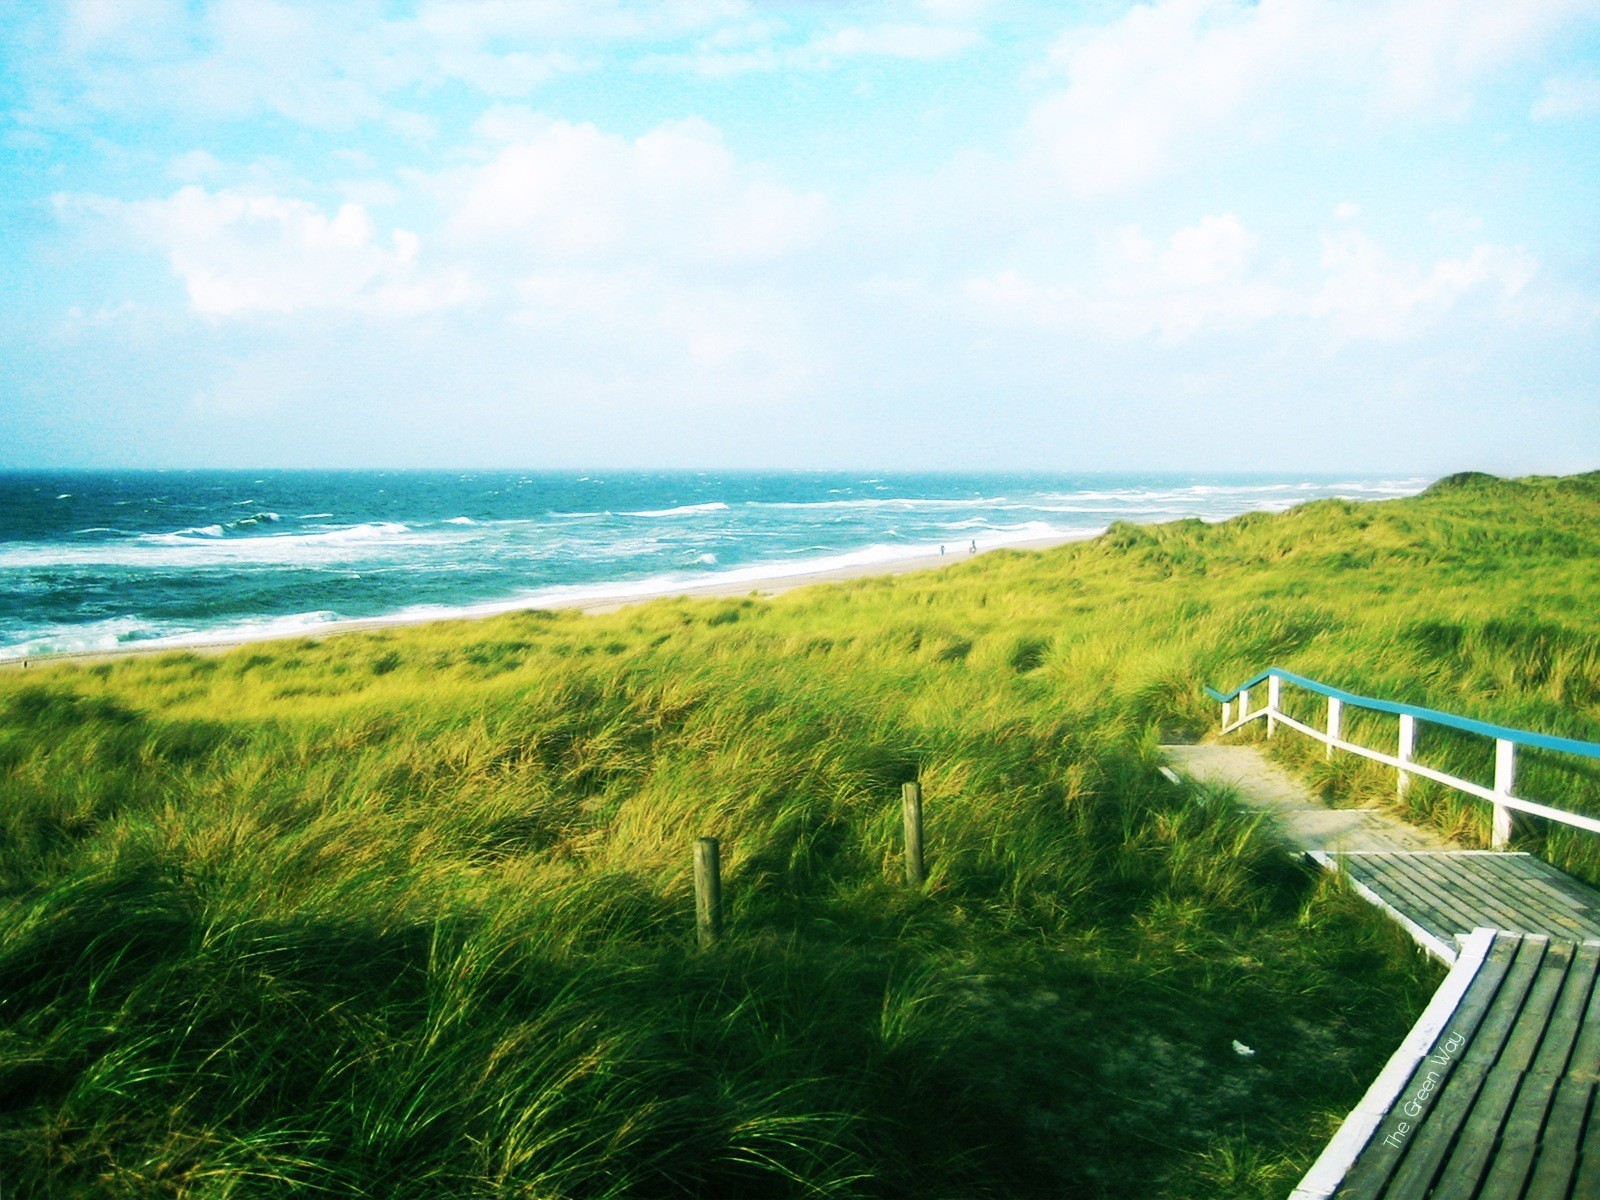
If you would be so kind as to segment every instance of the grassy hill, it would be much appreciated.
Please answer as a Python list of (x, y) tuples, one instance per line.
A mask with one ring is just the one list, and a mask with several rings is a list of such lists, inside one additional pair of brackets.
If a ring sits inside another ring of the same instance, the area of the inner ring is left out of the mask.
[[(1600, 737), (1600, 476), (1513, 481), (1453, 476), (1416, 499), (1368, 505), (1321, 501), (1283, 515), (1132, 528), (1044, 554), (994, 553), (933, 573), (801, 590), (768, 600), (659, 602), (600, 617), (542, 614), (0, 674), (0, 1186), (6, 1195), (496, 1197), (1240, 1197), (1284, 1195), (1417, 1015), (1439, 972), (1338, 884), (1311, 875), (1226, 801), (1175, 789), (1155, 771), (1160, 738), (1200, 734), (1216, 722), (1202, 683), (1231, 684), (1272, 663), (1352, 689), (1578, 737)], [(728, 937), (707, 953), (693, 945), (690, 842), (704, 833), (722, 839)], [(1272, 747), (1354, 800), (1393, 794), (1392, 774), (1278, 737)], [(899, 784), (914, 778), (927, 794), (929, 885), (918, 894), (900, 882)], [(1600, 809), (1594, 775), (1533, 757), (1521, 774), (1535, 797)], [(1417, 816), (1481, 838), (1488, 814), (1423, 785), (1407, 797)], [(1534, 845), (1592, 878), (1600, 858), (1580, 837)], [(1428, 733), (1422, 755), (1477, 771), (1479, 748)]]

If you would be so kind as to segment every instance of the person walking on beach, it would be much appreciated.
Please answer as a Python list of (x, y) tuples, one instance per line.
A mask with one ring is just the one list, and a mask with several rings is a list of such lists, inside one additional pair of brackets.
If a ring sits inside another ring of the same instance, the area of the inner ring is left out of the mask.
[(974, 554), (977, 552), (977, 548), (975, 539), (971, 541), (970, 548), (970, 553)]

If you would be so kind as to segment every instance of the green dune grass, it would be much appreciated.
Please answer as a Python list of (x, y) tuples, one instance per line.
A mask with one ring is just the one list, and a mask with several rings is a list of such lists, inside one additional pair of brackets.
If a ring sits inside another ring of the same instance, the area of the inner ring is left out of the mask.
[[(937, 572), (800, 590), (768, 600), (664, 601), (598, 617), (540, 614), (0, 674), (0, 1186), (6, 1196), (739, 1197), (1282, 1197), (1413, 1021), (1441, 974), (1366, 905), (1304, 868), (1224, 796), (1185, 793), (1157, 773), (1161, 738), (1202, 735), (1217, 718), (1201, 691), (1276, 664), (1355, 690), (1576, 737), (1600, 736), (1600, 476), (1514, 481), (1459, 476), (1412, 500), (1366, 505), (1322, 501), (1280, 516), (1132, 528), (1042, 554), (996, 552)], [(1271, 748), (1352, 803), (1393, 796), (1393, 774), (1282, 735)], [(694, 949), (690, 845), (698, 834), (721, 838), (728, 936), (709, 952)], [(930, 880), (920, 893), (902, 884), (898, 790), (915, 778), (926, 792)], [(1521, 775), (1533, 797), (1600, 812), (1593, 768), (1534, 757)], [(1488, 813), (1422, 785), (1406, 797), (1411, 816), (1482, 841)], [(1528, 844), (1593, 879), (1600, 859), (1582, 836), (1531, 831)], [(1423, 757), (1487, 776), (1486, 751), (1428, 733)], [(1385, 745), (1394, 733), (1375, 718), (1349, 727)]]

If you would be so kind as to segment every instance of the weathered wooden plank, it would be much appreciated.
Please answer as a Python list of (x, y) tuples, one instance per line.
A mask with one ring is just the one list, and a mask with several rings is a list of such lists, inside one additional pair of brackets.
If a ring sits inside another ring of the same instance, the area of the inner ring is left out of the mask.
[(1600, 1200), (1600, 1120), (1591, 1119), (1588, 1124), (1577, 1167), (1571, 1195), (1573, 1200)]
[(1393, 1175), (1386, 1195), (1402, 1200), (1427, 1196), (1479, 1095), (1489, 1071), (1502, 1052), (1524, 1002), (1540, 970), (1548, 942), (1540, 937), (1513, 938), (1517, 954), (1501, 988), (1496, 993), (1487, 1012), (1453, 1062), (1438, 1064), (1439, 1090), (1436, 1102), (1419, 1125), (1411, 1145)]
[(1479, 898), (1444, 884), (1435, 876), (1423, 870), (1409, 860), (1404, 863), (1387, 863), (1382, 869), (1391, 886), (1408, 888), (1413, 897), (1426, 897), (1432, 912), (1440, 913), (1448, 936), (1453, 937), (1470, 928), (1489, 926), (1516, 932), (1522, 932), (1508, 914), (1497, 908), (1481, 902)]
[[(1442, 940), (1448, 942), (1460, 931), (1458, 915), (1439, 908), (1434, 899), (1405, 877), (1396, 875), (1377, 864), (1345, 856), (1341, 863), (1351, 876), (1371, 888), (1395, 908)], [(1479, 925), (1489, 925), (1493, 922), (1480, 921)]]
[(1458, 922), (1464, 927), (1475, 927), (1481, 923), (1512, 932), (1535, 932), (1524, 928), (1515, 908), (1500, 902), (1477, 880), (1460, 872), (1451, 872), (1439, 869), (1429, 862), (1408, 863), (1405, 869), (1451, 897), (1459, 915)]
[(1447, 912), (1461, 929), (1485, 925), (1506, 928), (1510, 914), (1491, 905), (1487, 896), (1480, 895), (1477, 888), (1469, 883), (1464, 887), (1462, 880), (1450, 878), (1432, 865), (1433, 856), (1409, 856), (1388, 861), (1384, 865), (1391, 875), (1410, 879), (1417, 890), (1436, 897), (1435, 904)]
[(1468, 910), (1466, 915), (1478, 923), (1489, 924), (1515, 932), (1543, 932), (1540, 930), (1523, 928), (1524, 921), (1517, 905), (1502, 902), (1482, 880), (1473, 874), (1472, 867), (1466, 862), (1420, 856), (1407, 861), (1408, 868), (1457, 898), (1458, 903)]
[[(1564, 1073), (1557, 1084), (1539, 1149), (1539, 1161), (1528, 1184), (1527, 1200), (1568, 1200), (1568, 1195), (1583, 1195), (1571, 1189), (1587, 1127), (1591, 1131), (1600, 1124), (1600, 1115), (1589, 1121), (1589, 1110), (1600, 1075), (1600, 987), (1590, 982), (1589, 1002)], [(1579, 959), (1593, 977), (1600, 957), (1600, 944), (1589, 942), (1579, 949)]]
[(1466, 928), (1489, 925), (1505, 928), (1511, 914), (1496, 907), (1489, 896), (1471, 879), (1462, 877), (1438, 866), (1432, 856), (1413, 856), (1403, 860), (1394, 860), (1386, 865), (1391, 872), (1414, 880), (1416, 887), (1438, 897), (1437, 903), (1455, 916), (1457, 923)]
[[(1567, 942), (1551, 942), (1528, 994), (1513, 1016), (1513, 1026), (1499, 1055), (1488, 1065), (1484, 1081), (1462, 1125), (1458, 1143), (1447, 1156), (1431, 1200), (1473, 1200), (1491, 1163), (1498, 1161), (1501, 1135), (1515, 1104), (1523, 1104), (1523, 1089), (1537, 1049), (1547, 1041), (1561, 1043), (1563, 1063), (1571, 1043), (1557, 1027), (1547, 1039), (1573, 958), (1575, 945)], [(1503, 1190), (1493, 1195), (1516, 1195)]]
[(1493, 855), (1419, 854), (1394, 857), (1393, 871), (1428, 880), (1434, 889), (1454, 894), (1457, 903), (1452, 913), (1463, 926), (1487, 923), (1513, 931), (1544, 934), (1576, 940), (1588, 937), (1587, 926), (1576, 911), (1555, 904), (1555, 893), (1543, 884), (1547, 876), (1505, 871)]
[(1559, 895), (1563, 903), (1577, 910), (1595, 913), (1600, 902), (1600, 894), (1542, 859), (1530, 855), (1518, 854), (1492, 857), (1491, 862), (1497, 870), (1507, 876), (1535, 881), (1546, 885)]
[(1288, 1200), (1329, 1200), (1389, 1119), (1416, 1067), (1428, 1057), (1449, 1024), (1455, 1019), (1467, 991), (1477, 982), (1497, 938), (1493, 929), (1483, 928), (1473, 931), (1464, 941), (1457, 959), (1415, 1023), (1290, 1196)]
[[(1393, 897), (1385, 895), (1374, 889), (1367, 881), (1370, 875), (1349, 867), (1342, 857), (1323, 851), (1314, 851), (1311, 856), (1326, 869), (1340, 873), (1356, 893), (1395, 920), (1423, 949), (1444, 963), (1454, 966), (1459, 960), (1459, 947), (1454, 935), (1437, 928), (1422, 924), (1414, 915), (1397, 906)], [(1492, 938), (1492, 929), (1485, 928)]]
[(1566, 874), (1545, 861), (1525, 852), (1470, 850), (1363, 850), (1348, 852), (1366, 859), (1422, 859), (1436, 863), (1458, 864), (1481, 874), (1527, 879), (1547, 884), (1561, 892), (1563, 903), (1600, 915), (1600, 892)]
[(1493, 858), (1475, 865), (1474, 870), (1485, 884), (1500, 894), (1534, 906), (1552, 919), (1569, 922), (1575, 930), (1596, 923), (1597, 913), (1587, 904), (1557, 886), (1561, 873), (1545, 864), (1540, 864), (1541, 869), (1497, 863)]
[(1460, 1053), (1489, 1012), (1518, 955), (1522, 940), (1510, 935), (1497, 935), (1477, 974), (1425, 1058), (1413, 1069), (1393, 1106), (1350, 1169), (1338, 1194), (1341, 1200), (1380, 1200), (1420, 1129), (1425, 1126), (1442, 1086), (1459, 1062)]
[(1600, 912), (1600, 891), (1568, 874), (1538, 856), (1524, 853), (1496, 854), (1487, 856), (1503, 870), (1545, 880), (1567, 895), (1569, 899), (1586, 907), (1591, 911)]
[(1538, 858), (1519, 856), (1517, 861), (1503, 864), (1498, 869), (1508, 877), (1526, 880), (1539, 887), (1550, 902), (1572, 912), (1586, 930), (1586, 937), (1600, 937), (1600, 892)]
[(1563, 1197), (1576, 1149), (1576, 1140), (1562, 1137), (1555, 1121), (1557, 1089), (1581, 1045), (1584, 1015), (1591, 1003), (1596, 976), (1600, 971), (1600, 945), (1590, 944), (1576, 948), (1544, 1040), (1527, 1073), (1482, 1188), (1484, 1197), (1520, 1195), (1525, 1182), (1530, 1186), (1529, 1196), (1536, 1196), (1541, 1176), (1534, 1172), (1536, 1156), (1543, 1171), (1546, 1159), (1564, 1155), (1568, 1163), (1565, 1170), (1553, 1163), (1545, 1173), (1551, 1180), (1558, 1176)]
[(1568, 936), (1575, 940), (1582, 940), (1584, 924), (1579, 913), (1556, 902), (1551, 892), (1537, 881), (1487, 872), (1480, 875), (1482, 885), (1501, 898), (1502, 903), (1513, 906), (1518, 916), (1528, 923), (1541, 926), (1537, 931)]
[(1600, 893), (1594, 893), (1583, 884), (1540, 860), (1531, 860), (1536, 866), (1497, 867), (1495, 872), (1504, 887), (1516, 895), (1528, 895), (1541, 910), (1550, 914), (1553, 919), (1572, 923), (1571, 927), (1582, 941), (1600, 937), (1600, 907), (1595, 902), (1600, 900)]

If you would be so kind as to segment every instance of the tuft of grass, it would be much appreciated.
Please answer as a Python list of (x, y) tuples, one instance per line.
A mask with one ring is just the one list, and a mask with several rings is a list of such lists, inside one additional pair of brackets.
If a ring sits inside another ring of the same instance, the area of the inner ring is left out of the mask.
[[(545, 613), (0, 674), (0, 1188), (19, 1194), (653, 1197), (1228, 1197), (1282, 1194), (1386, 1059), (1440, 973), (1336, 879), (1314, 877), (1226, 797), (1174, 789), (1155, 771), (1161, 737), (1201, 735), (1216, 721), (1201, 685), (1232, 682), (1272, 662), (1364, 692), (1585, 738), (1600, 730), (1600, 661), (1592, 613), (1600, 569), (1600, 477), (1445, 481), (1415, 499), (1362, 506), (1332, 500), (1222, 523), (1132, 527), (1042, 554), (994, 553), (927, 575), (862, 580), (745, 602), (668, 600), (595, 617)], [(707, 833), (722, 840), (729, 936), (709, 953), (694, 949), (689, 844)], [(1352, 804), (1393, 796), (1393, 776), (1282, 736), (1271, 750)], [(898, 789), (915, 778), (925, 792), (930, 880), (921, 893), (902, 886)], [(1530, 755), (1521, 775), (1530, 794), (1600, 811), (1595, 775)], [(1422, 786), (1407, 797), (1408, 815), (1481, 839), (1488, 814)], [(1528, 844), (1594, 879), (1600, 862), (1588, 841), (1535, 830)], [(1472, 746), (1427, 734), (1423, 759), (1481, 771)], [(1352, 715), (1352, 732), (1382, 744), (1394, 731)]]

